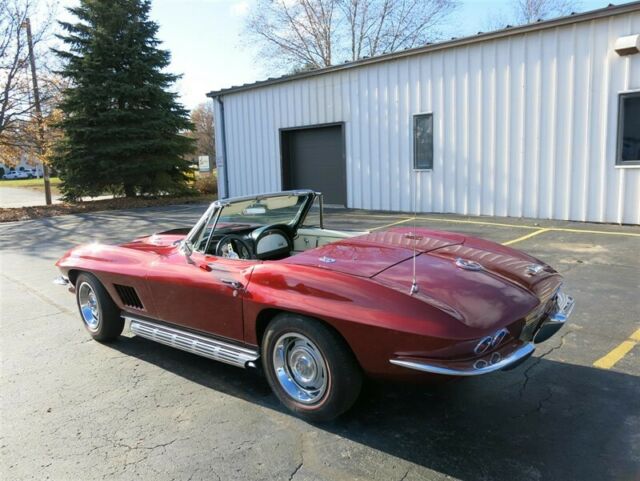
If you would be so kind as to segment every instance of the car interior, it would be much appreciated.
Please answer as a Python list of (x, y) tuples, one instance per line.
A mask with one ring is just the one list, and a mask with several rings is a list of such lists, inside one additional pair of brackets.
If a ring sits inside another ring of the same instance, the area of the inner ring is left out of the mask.
[[(233, 203), (224, 207), (217, 220), (212, 216), (193, 237), (195, 250), (211, 255), (234, 259), (280, 260), (304, 251), (322, 246), (339, 240), (364, 234), (366, 232), (332, 230), (323, 228), (319, 219), (319, 205), (308, 206), (309, 198), (305, 196), (284, 196)], [(304, 222), (299, 222), (299, 216), (304, 216)], [(260, 225), (269, 220), (277, 222)]]

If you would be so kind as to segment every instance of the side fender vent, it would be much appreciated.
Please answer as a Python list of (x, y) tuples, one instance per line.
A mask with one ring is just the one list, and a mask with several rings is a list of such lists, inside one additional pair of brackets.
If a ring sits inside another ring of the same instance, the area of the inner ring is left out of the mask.
[(143, 305), (136, 291), (133, 287), (114, 284), (114, 286), (122, 302), (125, 306), (130, 307), (137, 309), (144, 309)]

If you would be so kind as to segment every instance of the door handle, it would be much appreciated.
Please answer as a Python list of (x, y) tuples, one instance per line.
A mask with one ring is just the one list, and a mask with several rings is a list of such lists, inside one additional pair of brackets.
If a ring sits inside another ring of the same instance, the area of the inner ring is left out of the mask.
[(226, 285), (233, 288), (233, 289), (240, 290), (244, 288), (244, 286), (241, 282), (233, 280), (227, 279), (221, 279), (221, 282)]

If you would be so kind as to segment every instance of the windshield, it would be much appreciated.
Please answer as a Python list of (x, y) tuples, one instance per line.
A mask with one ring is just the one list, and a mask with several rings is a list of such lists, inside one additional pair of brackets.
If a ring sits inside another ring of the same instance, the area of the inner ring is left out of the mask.
[[(309, 199), (309, 194), (290, 194), (263, 196), (257, 196), (252, 199), (244, 199), (236, 201), (231, 201), (220, 208), (210, 208), (193, 230), (189, 237), (195, 249), (199, 251), (205, 251), (210, 243), (212, 238), (221, 235), (249, 230), (269, 225), (282, 224), (292, 226), (298, 223), (303, 215)], [(215, 227), (215, 232), (211, 232)]]
[(243, 224), (254, 226), (262, 226), (276, 224), (291, 224), (299, 218), (306, 203), (308, 195), (287, 195), (239, 201), (224, 206), (220, 215), (218, 222), (218, 228), (222, 228), (226, 225)]

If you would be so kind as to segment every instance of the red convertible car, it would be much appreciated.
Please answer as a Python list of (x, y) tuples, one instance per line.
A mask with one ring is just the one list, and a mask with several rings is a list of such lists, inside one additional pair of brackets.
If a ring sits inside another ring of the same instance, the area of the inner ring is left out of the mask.
[(535, 344), (547, 340), (567, 321), (575, 302), (561, 290), (562, 277), (545, 263), (509, 247), (455, 233), (406, 227), (374, 232), (345, 232), (323, 228), (321, 194), (305, 190), (214, 201), (193, 228), (174, 230), (141, 238), (122, 245), (87, 244), (73, 248), (56, 263), (63, 275), (57, 280), (75, 292), (82, 321), (90, 335), (98, 341), (113, 341), (127, 326), (136, 335), (215, 360), (242, 367), (262, 367), (272, 389), (286, 407), (303, 417), (315, 421), (332, 419), (347, 410), (357, 398), (364, 376), (403, 379), (476, 376), (516, 367), (533, 353)]

